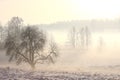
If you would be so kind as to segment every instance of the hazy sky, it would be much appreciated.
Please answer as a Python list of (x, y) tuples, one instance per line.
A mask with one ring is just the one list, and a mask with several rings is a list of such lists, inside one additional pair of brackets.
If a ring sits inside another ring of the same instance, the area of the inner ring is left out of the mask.
[(5, 24), (11, 17), (16, 16), (22, 17), (26, 23), (36, 24), (37, 22), (38, 24), (45, 23), (52, 23), (58, 21), (78, 20), (85, 19), (110, 19), (119, 18), (120, 16), (120, 1), (118, 0), (0, 0), (0, 20), (2, 24)]

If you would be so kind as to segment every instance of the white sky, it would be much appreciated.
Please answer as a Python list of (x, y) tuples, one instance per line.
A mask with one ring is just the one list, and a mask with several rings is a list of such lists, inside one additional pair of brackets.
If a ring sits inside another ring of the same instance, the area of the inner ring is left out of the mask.
[(23, 18), (24, 21), (26, 21), (26, 23), (33, 24), (50, 23), (52, 23), (58, 21), (78, 20), (85, 19), (110, 19), (119, 18), (120, 16), (120, 0), (0, 0), (0, 20), (2, 24), (5, 24), (11, 17), (15, 16), (19, 16), (19, 17)]

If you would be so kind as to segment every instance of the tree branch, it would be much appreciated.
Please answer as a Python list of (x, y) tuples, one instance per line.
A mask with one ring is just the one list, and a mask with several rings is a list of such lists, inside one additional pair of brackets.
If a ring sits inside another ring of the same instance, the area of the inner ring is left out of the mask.
[(20, 55), (25, 59), (26, 59), (29, 64), (30, 64), (30, 62), (29, 57), (28, 59), (25, 55), (21, 54), (21, 53), (16, 47), (15, 49), (16, 53)]

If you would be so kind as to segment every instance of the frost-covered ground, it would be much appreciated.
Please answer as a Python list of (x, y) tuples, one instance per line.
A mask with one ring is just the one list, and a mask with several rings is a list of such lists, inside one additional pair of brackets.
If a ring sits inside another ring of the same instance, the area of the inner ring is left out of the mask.
[(49, 72), (45, 71), (31, 71), (19, 69), (11, 68), (0, 68), (0, 80), (120, 80), (120, 74), (111, 73), (111, 74), (96, 73), (94, 72), (95, 73), (91, 72), (76, 72), (78, 73), (72, 72), (62, 72), (48, 71)]

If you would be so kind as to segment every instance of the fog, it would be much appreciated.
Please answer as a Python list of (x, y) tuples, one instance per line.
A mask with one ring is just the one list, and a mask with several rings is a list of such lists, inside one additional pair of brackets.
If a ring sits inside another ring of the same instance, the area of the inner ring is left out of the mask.
[[(58, 33), (56, 32), (57, 35), (53, 35), (55, 36), (55, 39), (59, 46), (59, 43), (62, 44), (58, 47), (60, 47), (61, 52), (60, 54), (60, 58), (58, 60), (60, 61), (56, 62), (64, 65), (66, 65), (67, 64), (72, 66), (72, 65), (76, 66), (75, 65), (81, 66), (79, 65), (95, 66), (112, 65), (118, 65), (120, 64), (119, 59), (120, 61), (120, 48), (119, 50), (120, 44), (120, 35), (119, 37), (120, 33), (118, 32), (106, 32), (92, 33), (91, 44), (89, 46), (88, 50), (82, 51), (83, 50), (78, 47), (76, 48), (75, 49), (66, 44), (67, 39), (66, 41), (66, 35), (67, 37), (66, 33), (62, 32), (60, 33), (59, 31)], [(103, 40), (103, 43), (101, 47), (100, 44), (100, 38), (104, 39)], [(63, 35), (65, 36), (62, 36)]]
[[(60, 50), (60, 54), (57, 63), (56, 61), (56, 65), (69, 66), (78, 66), (76, 67), (83, 66), (115, 66), (120, 64), (120, 48), (119, 50), (120, 44), (120, 37), (119, 26), (118, 22), (110, 21), (110, 23), (106, 21), (107, 22), (102, 21), (101, 23), (101, 21), (97, 23), (90, 23), (85, 22), (81, 25), (77, 24), (77, 26), (76, 28), (78, 29), (81, 27), (77, 27), (79, 26), (83, 26), (88, 25), (88, 26), (91, 30), (91, 41), (89, 46), (87, 50), (83, 50), (79, 47), (73, 48), (70, 46), (68, 41), (69, 41), (68, 35), (71, 28), (72, 27), (67, 27), (67, 26), (63, 29), (62, 30), (58, 28), (58, 29), (53, 30), (51, 31), (49, 30), (47, 31), (53, 35), (55, 40), (59, 46)], [(93, 26), (96, 27), (98, 28), (96, 29), (92, 29)], [(72, 25), (76, 25), (76, 24), (72, 24)], [(97, 22), (96, 20), (95, 22)], [(91, 24), (95, 24), (93, 25)], [(106, 28), (107, 26), (107, 30)], [(98, 25), (99, 24), (101, 25)], [(113, 25), (110, 25), (111, 24)]]
[[(53, 36), (58, 45), (60, 51), (59, 56), (55, 64), (47, 65), (47, 68), (49, 70), (66, 70), (68, 71), (73, 70), (77, 71), (86, 70), (91, 70), (92, 67), (114, 67), (114, 68), (119, 66), (120, 64), (120, 48), (119, 50), (120, 44), (120, 32), (114, 31), (114, 30), (102, 32), (95, 32), (91, 33), (91, 43), (88, 48), (89, 49), (83, 49), (79, 47), (74, 48), (68, 44), (68, 33), (69, 29), (62, 31), (52, 31), (52, 33), (51, 33)], [(39, 68), (44, 70), (44, 69), (46, 66), (45, 64), (43, 68), (41, 66), (37, 65), (38, 67), (36, 68), (40, 69)], [(102, 46), (100, 42), (102, 38)]]
[[(45, 26), (47, 25), (38, 25), (40, 29), (41, 29), (45, 30), (48, 38), (50, 38), (52, 37), (57, 44), (59, 51), (59, 55), (55, 63), (56, 64), (37, 64), (36, 67), (37, 69), (48, 70), (68, 70), (66, 71), (73, 70), (79, 70), (83, 69), (87, 67), (87, 68), (92, 67), (102, 67), (119, 66), (120, 64), (120, 38), (119, 25), (117, 21), (117, 23), (113, 21), (113, 25), (108, 24), (109, 22), (110, 21), (103, 22), (105, 21), (101, 21), (97, 23), (94, 23), (94, 25), (92, 25), (93, 23), (92, 21), (88, 22), (83, 21), (83, 24), (81, 20), (80, 22), (82, 23), (78, 24), (78, 21), (73, 21), (69, 22), (62, 22), (58, 24), (59, 23), (52, 24)], [(73, 28), (71, 27), (75, 27), (77, 31), (75, 32), (79, 31), (79, 29), (86, 26), (87, 25), (90, 30), (90, 43), (87, 48), (82, 48), (79, 46), (80, 42), (78, 40), (77, 45), (79, 45), (74, 48), (70, 45), (69, 39), (70, 31)], [(15, 64), (15, 62), (10, 63), (8, 62), (8, 58), (5, 54), (5, 51), (1, 51), (0, 58), (0, 62), (1, 66), (6, 66), (19, 67), (21, 68), (25, 65), (26, 68), (28, 68), (28, 66), (26, 67), (27, 64), (21, 64), (23, 65), (17, 66)], [(102, 27), (102, 26), (106, 26), (107, 27)], [(97, 25), (100, 24), (102, 25)], [(97, 22), (96, 20), (95, 22)], [(114, 25), (115, 23), (115, 27)], [(110, 27), (108, 26), (110, 25)], [(74, 25), (76, 26), (73, 26)], [(58, 26), (60, 27), (57, 27)]]

